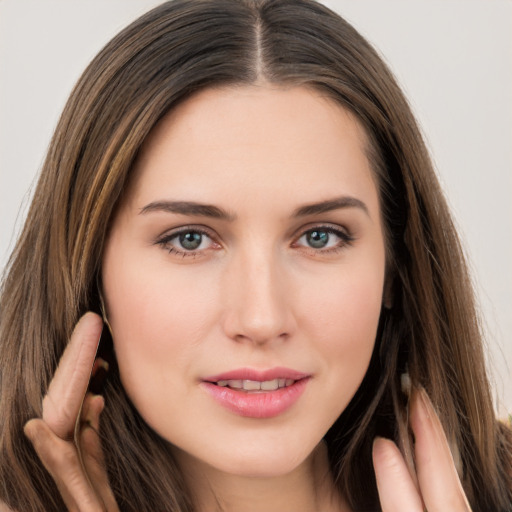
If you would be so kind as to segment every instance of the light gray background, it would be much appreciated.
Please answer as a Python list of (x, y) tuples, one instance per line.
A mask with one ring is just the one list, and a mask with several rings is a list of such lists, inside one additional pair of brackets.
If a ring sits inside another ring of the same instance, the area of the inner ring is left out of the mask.
[[(346, 17), (381, 51), (401, 82), (421, 123), (468, 252), (487, 330), (489, 361), (495, 383), (496, 404), (500, 415), (512, 410), (512, 120), (512, 1), (505, 0), (325, 0), (326, 4)], [(74, 83), (89, 61), (112, 36), (138, 15), (158, 4), (161, 0), (0, 0), (0, 270), (4, 266), (22, 224), (36, 176), (60, 112)]]

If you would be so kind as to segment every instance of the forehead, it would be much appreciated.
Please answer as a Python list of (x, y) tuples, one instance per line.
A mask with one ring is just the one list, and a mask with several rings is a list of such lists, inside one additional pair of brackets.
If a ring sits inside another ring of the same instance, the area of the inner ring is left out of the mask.
[(287, 190), (287, 196), (306, 202), (334, 194), (333, 186), (340, 188), (335, 192), (368, 195), (369, 190), (375, 191), (373, 176), (367, 156), (367, 137), (360, 123), (347, 109), (315, 90), (305, 87), (284, 88), (266, 84), (261, 85), (208, 89), (193, 96), (168, 113), (152, 131), (142, 147), (133, 170), (131, 197), (137, 196), (137, 202), (152, 199), (155, 194), (187, 195), (187, 199), (212, 201), (212, 197), (201, 197), (210, 193), (222, 194), (228, 188), (270, 197), (275, 190)]

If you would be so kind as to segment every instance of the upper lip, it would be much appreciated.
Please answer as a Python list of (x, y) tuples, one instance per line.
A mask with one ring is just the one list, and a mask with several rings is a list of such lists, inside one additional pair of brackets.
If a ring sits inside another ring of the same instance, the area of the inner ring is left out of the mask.
[(277, 379), (291, 379), (296, 381), (310, 376), (310, 374), (287, 368), (281, 367), (277, 367), (268, 369), (241, 368), (232, 370), (204, 378), (201, 380), (208, 382), (217, 382), (223, 380), (249, 380), (262, 382)]

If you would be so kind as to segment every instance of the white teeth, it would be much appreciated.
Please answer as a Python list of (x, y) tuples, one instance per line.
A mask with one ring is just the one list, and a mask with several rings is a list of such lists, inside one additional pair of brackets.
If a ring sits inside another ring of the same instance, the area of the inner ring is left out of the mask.
[(267, 381), (241, 380), (221, 380), (217, 381), (217, 385), (223, 387), (229, 387), (235, 389), (242, 389), (245, 391), (271, 391), (290, 386), (295, 382), (293, 379), (288, 379), (280, 378)]
[(243, 383), (243, 389), (247, 391), (260, 390), (262, 382), (249, 380), (244, 380)]
[(275, 380), (261, 382), (261, 390), (271, 391), (274, 390), (278, 389), (279, 385), (278, 379), (273, 379)]

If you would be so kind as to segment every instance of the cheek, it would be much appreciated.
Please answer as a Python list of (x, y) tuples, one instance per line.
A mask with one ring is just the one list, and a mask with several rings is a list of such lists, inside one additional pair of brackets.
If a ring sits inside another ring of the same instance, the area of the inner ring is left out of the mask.
[(362, 261), (360, 265), (348, 265), (332, 275), (330, 279), (317, 280), (314, 286), (307, 287), (311, 291), (306, 294), (297, 293), (302, 303), (301, 309), (304, 313), (300, 320), (304, 330), (309, 333), (309, 339), (315, 340), (316, 349), (322, 353), (325, 364), (331, 371), (325, 373), (332, 379), (343, 379), (342, 385), (358, 384), (362, 381), (370, 360), (374, 346), (381, 310), (384, 275), (383, 265), (366, 265)]
[[(187, 372), (195, 353), (199, 353), (201, 342), (212, 331), (216, 312), (215, 289), (205, 283), (205, 279), (197, 270), (173, 272), (163, 253), (163, 261), (142, 265), (139, 259), (123, 256), (123, 260), (111, 266), (107, 255), (104, 266), (104, 284), (109, 320), (113, 329), (116, 355), (119, 365), (123, 382), (128, 391), (133, 386), (154, 386), (160, 390), (176, 383), (172, 380), (178, 373)], [(130, 254), (123, 250), (122, 255)]]

